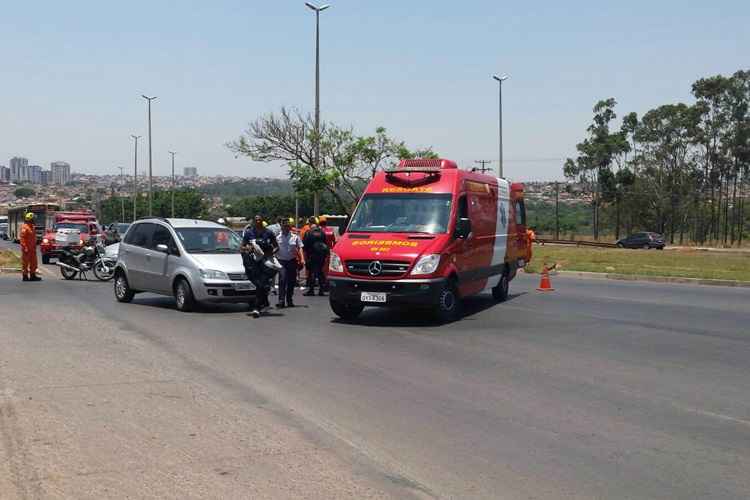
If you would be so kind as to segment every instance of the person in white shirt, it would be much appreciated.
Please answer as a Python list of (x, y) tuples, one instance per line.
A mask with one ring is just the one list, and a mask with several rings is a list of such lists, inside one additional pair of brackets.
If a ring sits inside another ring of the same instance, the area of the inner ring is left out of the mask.
[(280, 271), (279, 286), (279, 300), (277, 308), (294, 307), (293, 296), (297, 280), (297, 275), (298, 267), (301, 262), (301, 250), (303, 246), (301, 239), (290, 230), (293, 223), (293, 219), (283, 219), (281, 223), (281, 233), (277, 236), (278, 248), (277, 258), (282, 267)]

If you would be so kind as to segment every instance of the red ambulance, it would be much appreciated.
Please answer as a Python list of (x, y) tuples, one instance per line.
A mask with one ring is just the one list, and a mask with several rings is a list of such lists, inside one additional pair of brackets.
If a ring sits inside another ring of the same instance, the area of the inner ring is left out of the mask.
[(366, 306), (419, 308), (428, 308), (440, 321), (451, 321), (459, 316), (462, 298), (489, 291), (498, 302), (508, 297), (509, 282), (515, 277), (517, 269), (524, 266), (527, 246), (523, 185), (476, 172), (459, 169), (454, 161), (442, 159), (402, 160), (397, 167), (377, 174), (368, 185), (344, 233), (331, 253), (329, 266), (330, 304), (335, 314), (347, 320), (354, 320)]

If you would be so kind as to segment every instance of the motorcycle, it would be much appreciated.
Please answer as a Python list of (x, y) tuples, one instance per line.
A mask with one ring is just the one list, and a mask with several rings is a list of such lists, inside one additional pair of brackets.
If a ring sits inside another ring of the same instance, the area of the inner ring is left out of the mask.
[(103, 243), (90, 241), (88, 245), (78, 250), (63, 250), (56, 264), (60, 267), (61, 275), (67, 280), (72, 280), (77, 276), (84, 279), (90, 270), (99, 281), (107, 281), (113, 279), (116, 260), (111, 257), (106, 255)]

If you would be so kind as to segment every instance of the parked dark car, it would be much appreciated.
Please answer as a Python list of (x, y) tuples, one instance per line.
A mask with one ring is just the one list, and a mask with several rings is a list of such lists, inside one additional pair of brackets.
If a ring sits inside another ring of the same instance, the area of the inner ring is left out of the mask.
[(620, 248), (629, 248), (634, 249), (638, 248), (649, 249), (653, 248), (663, 250), (666, 242), (661, 234), (650, 232), (639, 232), (617, 241), (617, 246)]

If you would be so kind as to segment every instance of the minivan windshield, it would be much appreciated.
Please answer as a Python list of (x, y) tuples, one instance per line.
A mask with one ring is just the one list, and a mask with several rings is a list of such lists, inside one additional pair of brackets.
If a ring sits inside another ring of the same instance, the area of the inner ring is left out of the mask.
[(187, 253), (202, 253), (209, 254), (230, 253), (232, 254), (240, 252), (241, 240), (233, 231), (225, 228), (215, 228), (211, 227), (203, 228), (198, 227), (194, 228), (175, 228), (176, 233)]
[(355, 232), (374, 232), (419, 233), (438, 234), (447, 232), (451, 209), (451, 194), (403, 194), (391, 195), (367, 194), (359, 205), (351, 221), (348, 231)]

